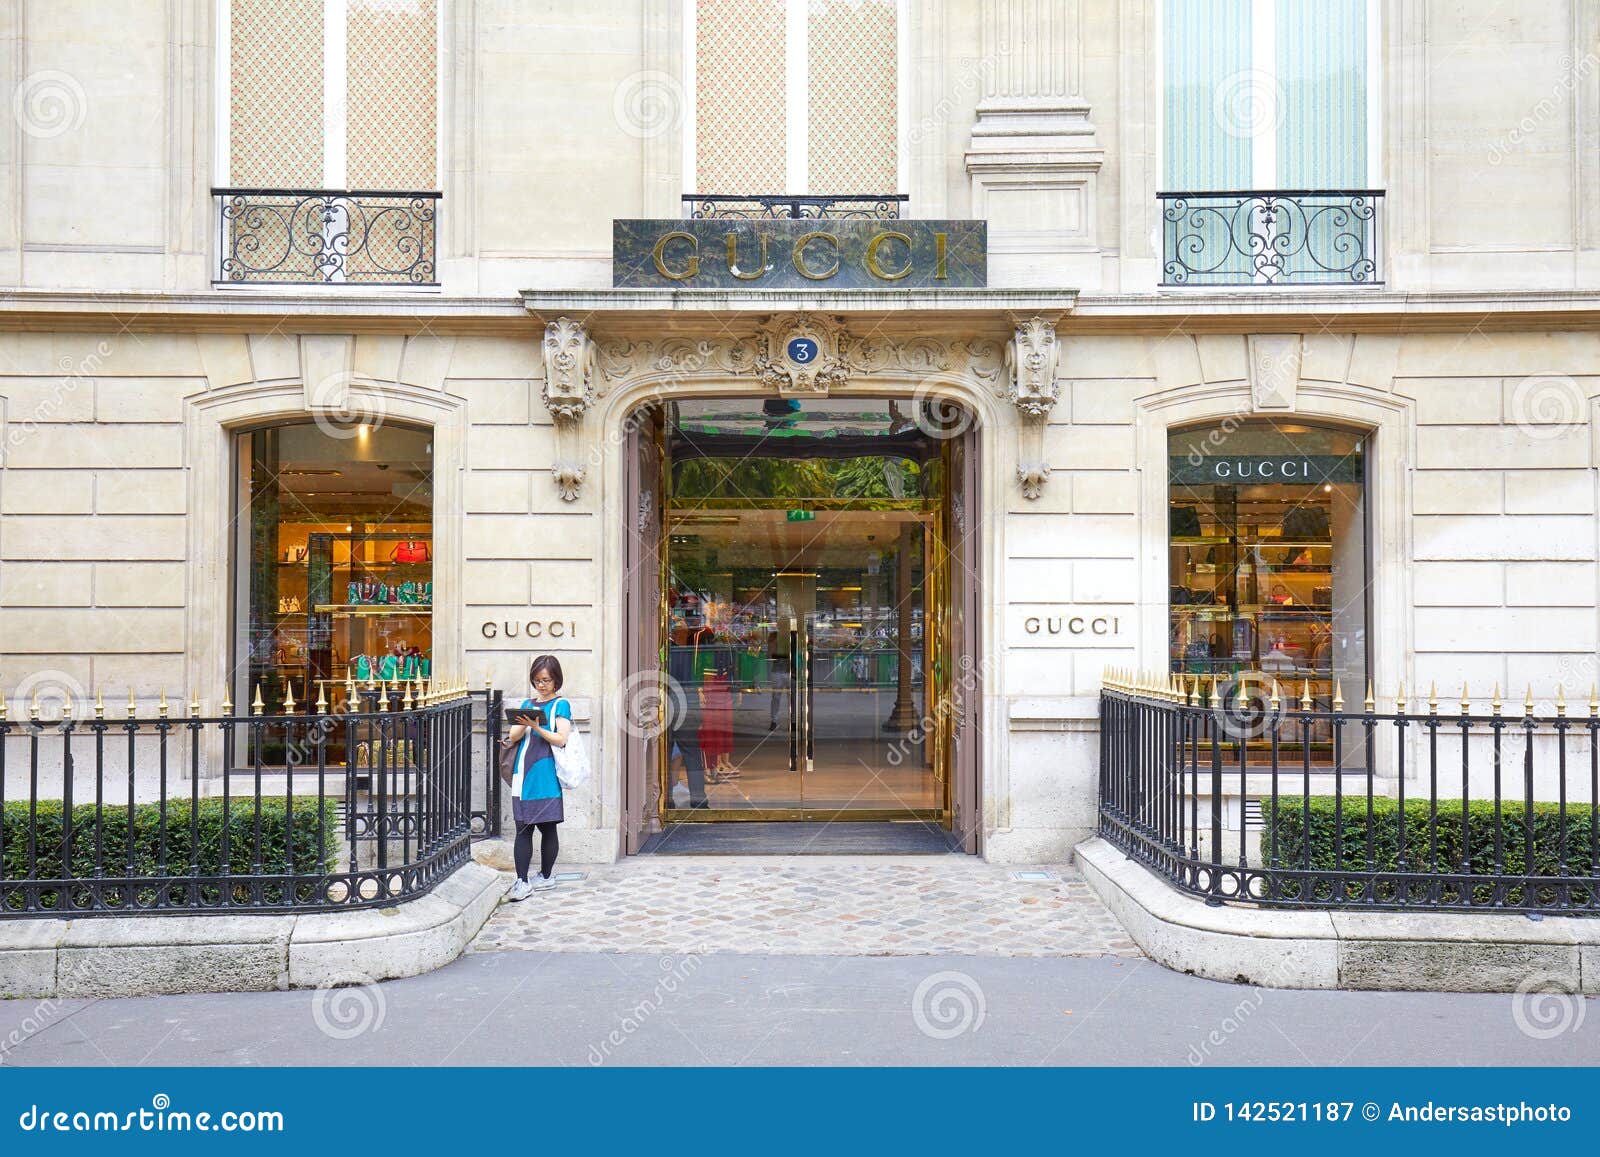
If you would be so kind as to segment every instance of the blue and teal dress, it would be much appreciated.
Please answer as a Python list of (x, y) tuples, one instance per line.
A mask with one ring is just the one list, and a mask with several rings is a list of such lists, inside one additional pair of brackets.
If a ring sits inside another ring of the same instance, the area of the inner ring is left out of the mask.
[[(562, 788), (559, 782), (552, 746), (530, 727), (519, 744), (515, 770), (523, 772), (520, 795), (513, 799), (513, 817), (518, 824), (564, 821)], [(556, 730), (556, 719), (572, 719), (570, 706), (565, 698), (558, 698), (545, 703), (523, 700), (522, 709), (541, 711), (545, 730)]]

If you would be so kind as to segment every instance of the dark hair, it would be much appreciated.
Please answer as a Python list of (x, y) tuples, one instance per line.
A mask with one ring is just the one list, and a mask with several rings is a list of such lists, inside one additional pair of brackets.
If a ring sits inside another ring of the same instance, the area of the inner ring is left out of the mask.
[(553, 655), (545, 654), (535, 658), (529, 669), (529, 680), (530, 686), (541, 671), (548, 673), (551, 677), (558, 691), (563, 685), (564, 677), (560, 663)]

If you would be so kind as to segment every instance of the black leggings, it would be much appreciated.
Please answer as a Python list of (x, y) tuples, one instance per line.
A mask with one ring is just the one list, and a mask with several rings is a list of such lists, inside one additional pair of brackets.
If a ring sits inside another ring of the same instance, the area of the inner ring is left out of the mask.
[(536, 829), (541, 833), (540, 856), (541, 863), (540, 874), (546, 878), (550, 877), (559, 849), (558, 824), (555, 820), (537, 823), (518, 824), (514, 847), (516, 872), (519, 879), (527, 880), (532, 858), (533, 835)]

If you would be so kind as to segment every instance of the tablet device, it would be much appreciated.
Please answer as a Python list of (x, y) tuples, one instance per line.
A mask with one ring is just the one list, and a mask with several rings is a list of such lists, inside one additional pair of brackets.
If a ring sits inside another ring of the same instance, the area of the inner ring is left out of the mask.
[(508, 724), (528, 726), (533, 725), (545, 726), (543, 712), (536, 708), (526, 708), (518, 706), (506, 708), (503, 713)]

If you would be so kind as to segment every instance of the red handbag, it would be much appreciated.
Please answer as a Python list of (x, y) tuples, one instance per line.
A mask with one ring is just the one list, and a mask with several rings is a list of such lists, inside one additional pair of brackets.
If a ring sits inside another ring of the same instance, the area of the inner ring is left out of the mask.
[(415, 540), (407, 540), (397, 545), (393, 553), (393, 561), (401, 563), (417, 563), (430, 561), (428, 544), (424, 542)]

